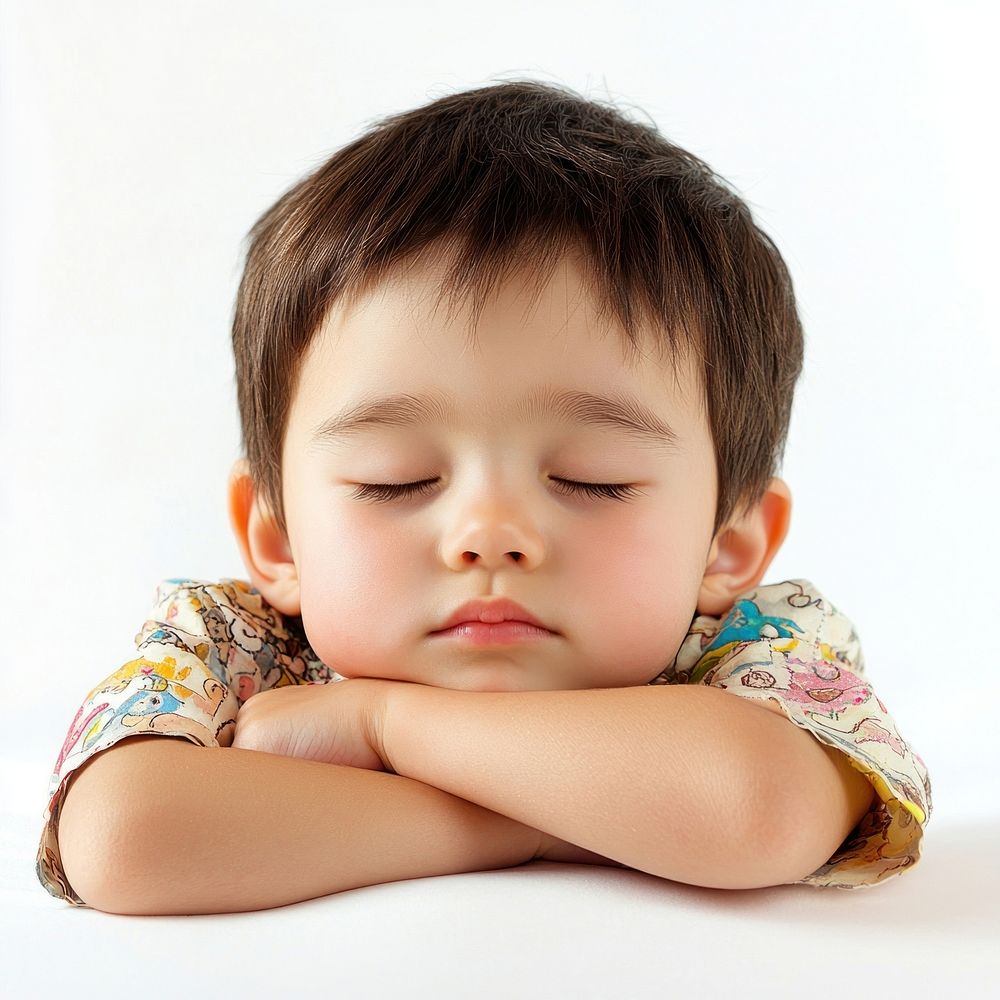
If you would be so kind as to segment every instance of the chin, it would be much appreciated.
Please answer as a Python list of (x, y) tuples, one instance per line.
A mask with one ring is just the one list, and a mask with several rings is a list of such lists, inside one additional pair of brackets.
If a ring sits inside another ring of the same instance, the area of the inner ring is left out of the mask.
[(499, 674), (499, 672), (491, 672), (486, 676), (470, 672), (461, 682), (453, 685), (437, 685), (452, 687), (457, 690), (462, 690), (486, 692), (511, 692), (522, 691), (555, 690), (551, 685), (527, 682), (527, 678), (513, 673)]
[(524, 690), (528, 689), (512, 674), (504, 676), (500, 671), (484, 671), (471, 668), (466, 668), (457, 672), (456, 676), (448, 678), (443, 682), (437, 683), (422, 680), (414, 682), (433, 687), (448, 690), (487, 692), (506, 692)]

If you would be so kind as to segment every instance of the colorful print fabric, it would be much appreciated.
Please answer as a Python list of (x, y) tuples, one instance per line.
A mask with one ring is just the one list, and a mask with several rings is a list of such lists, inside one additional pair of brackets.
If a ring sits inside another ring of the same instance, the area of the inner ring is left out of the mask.
[[(919, 859), (921, 839), (932, 809), (930, 780), (924, 762), (911, 748), (867, 680), (859, 640), (851, 623), (808, 580), (796, 579), (758, 587), (741, 595), (724, 617), (696, 616), (673, 662), (650, 684), (705, 684), (722, 688), (739, 697), (774, 700), (792, 722), (843, 753), (876, 789), (871, 808), (828, 862), (796, 884), (853, 889), (874, 886), (913, 867)], [(220, 582), (168, 578), (157, 585), (154, 608), (135, 639), (138, 654), (91, 690), (75, 714), (51, 774), (36, 865), (37, 877), (50, 894), (75, 906), (86, 906), (63, 873), (58, 842), (59, 814), (72, 775), (91, 757), (130, 736), (155, 733), (187, 739), (201, 746), (231, 746), (239, 708), (254, 693), (289, 684), (336, 682), (345, 679), (314, 656), (298, 619), (281, 615), (246, 581), (224, 577)]]

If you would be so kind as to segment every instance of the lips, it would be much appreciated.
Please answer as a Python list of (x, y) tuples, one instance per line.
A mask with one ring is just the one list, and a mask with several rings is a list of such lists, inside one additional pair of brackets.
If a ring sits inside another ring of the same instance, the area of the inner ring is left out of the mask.
[(477, 599), (465, 603), (455, 610), (452, 614), (436, 631), (443, 631), (468, 622), (477, 622), (497, 624), (507, 621), (515, 621), (524, 622), (549, 631), (548, 627), (521, 605), (509, 599), (497, 599), (491, 600)]

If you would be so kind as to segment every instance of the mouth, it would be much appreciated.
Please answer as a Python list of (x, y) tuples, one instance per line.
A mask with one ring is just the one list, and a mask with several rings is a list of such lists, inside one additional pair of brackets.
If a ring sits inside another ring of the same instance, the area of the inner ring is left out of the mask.
[(429, 633), (433, 636), (472, 646), (486, 646), (528, 643), (555, 636), (548, 630), (523, 621), (508, 620), (497, 623), (489, 623), (478, 621), (465, 621), (450, 628)]

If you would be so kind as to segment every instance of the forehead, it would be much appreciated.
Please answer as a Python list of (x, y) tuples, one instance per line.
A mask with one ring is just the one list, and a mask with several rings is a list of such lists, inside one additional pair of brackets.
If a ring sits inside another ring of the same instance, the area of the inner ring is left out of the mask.
[(685, 410), (696, 421), (702, 410), (701, 376), (692, 350), (674, 358), (660, 333), (643, 327), (637, 346), (630, 343), (621, 325), (601, 314), (600, 307), (588, 290), (587, 275), (578, 257), (564, 256), (543, 275), (527, 266), (510, 272), (484, 297), (478, 315), (469, 299), (446, 299), (441, 290), (448, 260), (436, 256), (415, 261), (331, 309), (310, 344), (301, 363), (292, 412), (324, 419), (389, 395), (419, 397), (416, 417), (454, 424), (477, 414), (487, 421), (535, 421), (549, 413), (587, 406), (586, 396), (617, 399), (626, 410), (675, 422)]

